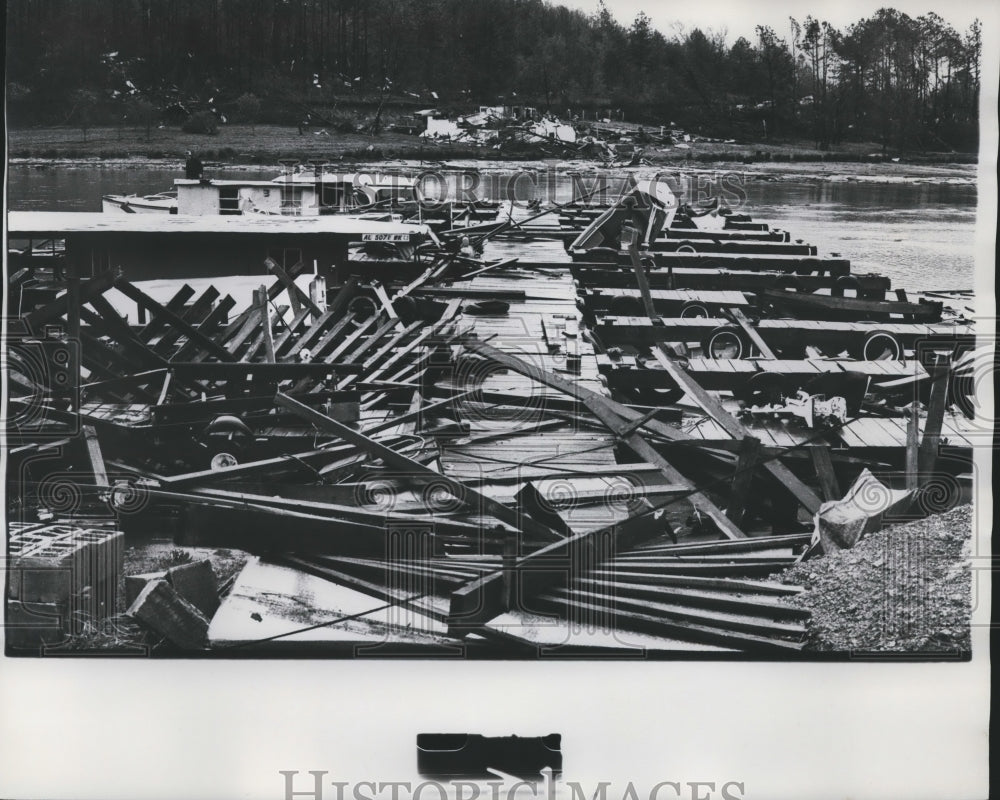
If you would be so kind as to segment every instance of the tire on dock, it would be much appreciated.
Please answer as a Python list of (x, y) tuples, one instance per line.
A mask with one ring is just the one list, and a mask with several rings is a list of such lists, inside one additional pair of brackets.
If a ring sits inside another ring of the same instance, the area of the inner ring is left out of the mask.
[(739, 359), (748, 356), (750, 352), (749, 342), (745, 334), (739, 327), (732, 325), (724, 325), (713, 329), (702, 341), (702, 350), (706, 358), (721, 359)]
[(891, 360), (898, 361), (904, 358), (904, 348), (896, 336), (886, 330), (876, 330), (871, 332), (858, 344), (852, 356), (860, 360), (868, 361), (883, 360)]
[(706, 305), (697, 301), (687, 301), (682, 306), (678, 315), (681, 318), (709, 318), (711, 315)]

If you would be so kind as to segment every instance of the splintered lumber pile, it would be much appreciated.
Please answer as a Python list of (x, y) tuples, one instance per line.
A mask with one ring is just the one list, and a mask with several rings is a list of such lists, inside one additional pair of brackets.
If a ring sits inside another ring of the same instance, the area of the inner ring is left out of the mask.
[[(803, 647), (806, 613), (777, 601), (798, 591), (795, 587), (757, 580), (795, 562), (794, 551), (808, 543), (809, 535), (680, 545), (641, 545), (619, 552), (597, 554), (594, 561), (571, 557), (554, 560), (551, 551), (505, 565), (504, 556), (440, 556), (398, 553), (388, 559), (365, 559), (307, 554), (282, 555), (277, 562), (382, 600), (402, 603), (406, 609), (445, 624), (452, 635), (479, 637), (513, 646), (518, 654), (530, 655), (542, 646), (589, 646), (617, 638), (621, 650), (640, 647), (653, 651), (683, 650), (693, 645), (757, 652), (797, 651)], [(572, 629), (583, 626), (590, 629), (585, 635)], [(548, 626), (537, 618), (548, 615)]]

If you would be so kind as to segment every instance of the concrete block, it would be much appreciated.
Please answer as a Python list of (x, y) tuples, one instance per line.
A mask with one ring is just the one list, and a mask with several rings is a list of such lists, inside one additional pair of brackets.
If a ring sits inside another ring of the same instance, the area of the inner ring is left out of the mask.
[(166, 577), (179, 596), (196, 607), (210, 620), (218, 608), (220, 604), (215, 576), (209, 559), (180, 565), (167, 570)]
[(186, 650), (201, 650), (207, 648), (209, 622), (198, 609), (180, 597), (166, 580), (155, 580), (149, 582), (129, 608), (127, 614), (180, 648)]
[(26, 602), (40, 602), (63, 603), (86, 587), (105, 583), (116, 584), (123, 567), (123, 533), (112, 528), (85, 528), (74, 524), (54, 523), (41, 528), (18, 531), (11, 538), (9, 548), (8, 597)]
[(126, 606), (131, 606), (145, 587), (153, 580), (166, 580), (166, 571), (154, 572), (125, 576), (125, 602)]
[(67, 639), (66, 627), (68, 622), (67, 608), (63, 605), (55, 603), (28, 603), (9, 599), (6, 604), (4, 623), (4, 636), (7, 647), (19, 650), (39, 650), (45, 645), (55, 645)]

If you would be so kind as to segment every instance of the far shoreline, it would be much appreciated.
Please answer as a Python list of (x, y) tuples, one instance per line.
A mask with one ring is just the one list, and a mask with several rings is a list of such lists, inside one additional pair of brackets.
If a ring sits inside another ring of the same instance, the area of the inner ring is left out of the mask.
[(437, 170), (466, 169), (506, 171), (555, 169), (559, 172), (603, 173), (628, 171), (644, 175), (664, 170), (692, 173), (739, 172), (749, 179), (783, 181), (976, 184), (978, 167), (974, 153), (911, 153), (882, 155), (876, 143), (844, 143), (822, 153), (805, 142), (748, 143), (696, 141), (668, 146), (634, 145), (642, 150), (642, 163), (637, 167), (609, 166), (593, 159), (561, 158), (555, 153), (501, 153), (492, 148), (476, 148), (459, 143), (440, 143), (392, 132), (374, 136), (359, 134), (299, 135), (296, 129), (280, 126), (226, 125), (214, 136), (189, 134), (173, 128), (154, 128), (147, 139), (141, 131), (97, 127), (88, 131), (85, 141), (81, 130), (62, 127), (8, 129), (8, 165), (38, 168), (131, 168), (176, 170), (182, 174), (186, 150), (200, 154), (210, 178), (212, 171), (280, 171), (282, 162), (324, 161), (332, 170), (377, 169)]

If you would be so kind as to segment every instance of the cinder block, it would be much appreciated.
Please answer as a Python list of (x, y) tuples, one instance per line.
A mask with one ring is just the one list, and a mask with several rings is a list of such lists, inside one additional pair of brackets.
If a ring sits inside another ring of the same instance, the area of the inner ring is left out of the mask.
[(11, 539), (8, 590), (8, 597), (27, 602), (67, 602), (71, 596), (87, 587), (107, 583), (115, 585), (123, 569), (123, 533), (113, 529), (83, 528), (62, 523), (55, 523), (42, 528), (19, 532)]
[(180, 648), (187, 650), (201, 650), (207, 648), (209, 623), (199, 610), (179, 596), (165, 579), (150, 581), (129, 608), (127, 614)]
[(53, 603), (26, 603), (8, 599), (6, 605), (4, 623), (4, 635), (7, 646), (18, 650), (39, 649), (46, 645), (58, 644), (67, 638), (68, 614), (65, 605)]
[(167, 579), (179, 596), (194, 606), (210, 620), (220, 605), (217, 588), (216, 579), (209, 560), (204, 560), (181, 565), (168, 569), (166, 575)]
[(166, 579), (166, 571), (154, 572), (125, 576), (125, 600), (126, 606), (131, 606), (142, 591), (150, 581)]

